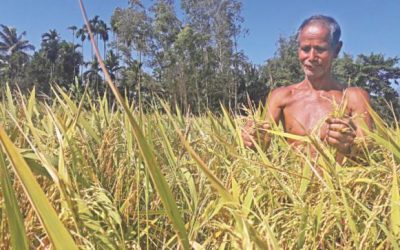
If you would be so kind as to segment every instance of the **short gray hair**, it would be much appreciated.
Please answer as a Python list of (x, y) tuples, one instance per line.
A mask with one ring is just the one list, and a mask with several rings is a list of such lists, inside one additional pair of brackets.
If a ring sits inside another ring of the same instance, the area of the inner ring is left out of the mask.
[(336, 47), (340, 40), (341, 33), (341, 29), (339, 25), (335, 19), (331, 17), (323, 15), (314, 15), (310, 17), (306, 19), (305, 19), (298, 29), (296, 34), (297, 40), (299, 40), (299, 36), (301, 31), (307, 26), (312, 23), (317, 22), (321, 22), (325, 24), (326, 24), (330, 31), (330, 38), (329, 36), (331, 48), (335, 48)]

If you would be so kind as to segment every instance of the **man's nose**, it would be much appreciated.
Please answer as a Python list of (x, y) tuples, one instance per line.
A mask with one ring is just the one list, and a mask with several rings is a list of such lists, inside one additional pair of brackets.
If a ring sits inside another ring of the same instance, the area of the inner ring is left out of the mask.
[(317, 58), (317, 54), (315, 49), (312, 48), (309, 53), (309, 59), (313, 61), (314, 60)]

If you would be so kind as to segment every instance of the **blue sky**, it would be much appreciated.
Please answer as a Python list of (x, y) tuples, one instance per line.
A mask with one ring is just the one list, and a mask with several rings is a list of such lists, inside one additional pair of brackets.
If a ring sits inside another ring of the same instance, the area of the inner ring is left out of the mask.
[[(244, 0), (242, 14), (245, 20), (243, 26), (249, 30), (248, 36), (239, 39), (239, 48), (243, 50), (252, 62), (259, 64), (272, 57), (276, 49), (276, 43), (280, 36), (286, 37), (294, 33), (302, 20), (313, 14), (324, 14), (333, 16), (342, 27), (342, 39), (344, 43), (343, 51), (355, 55), (362, 53), (367, 54), (372, 52), (381, 53), (387, 56), (400, 56), (400, 0), (394, 0), (267, 0)], [(62, 38), (68, 40), (72, 39), (72, 33), (66, 28), (72, 25), (81, 27), (83, 23), (79, 7), (78, 0), (1, 0), (2, 12), (0, 16), (0, 24), (16, 27), (18, 32), (26, 31), (28, 40), (38, 48), (40, 47), (41, 35), (51, 29), (55, 29), (60, 33)], [(118, 6), (123, 7), (127, 6), (128, 0), (89, 0), (85, 2), (89, 18), (98, 15), (104, 20), (108, 22), (113, 11)], [(148, 4), (149, 0), (144, 1)]]

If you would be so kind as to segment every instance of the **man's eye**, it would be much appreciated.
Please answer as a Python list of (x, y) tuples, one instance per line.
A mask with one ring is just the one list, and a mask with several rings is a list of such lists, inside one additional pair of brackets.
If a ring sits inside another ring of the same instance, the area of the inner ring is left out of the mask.
[(306, 47), (302, 47), (301, 50), (304, 52), (308, 53), (311, 49), (311, 47), (307, 46)]
[(322, 47), (316, 47), (316, 51), (319, 53), (323, 53), (323, 52), (327, 51), (327, 49)]

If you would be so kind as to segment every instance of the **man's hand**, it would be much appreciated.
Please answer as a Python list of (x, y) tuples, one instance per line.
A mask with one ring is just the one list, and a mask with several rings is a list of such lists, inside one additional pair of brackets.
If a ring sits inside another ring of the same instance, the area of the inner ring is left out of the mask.
[(328, 118), (326, 121), (328, 125), (328, 129), (327, 133), (326, 140), (329, 144), (335, 147), (341, 153), (345, 155), (350, 154), (356, 137), (356, 127), (351, 118)]
[(241, 135), (245, 146), (253, 149), (255, 148), (254, 141), (263, 146), (269, 145), (270, 139), (270, 137), (267, 131), (267, 130), (271, 128), (270, 124), (269, 123), (265, 121), (263, 122), (257, 123), (253, 120), (248, 120), (245, 125), (242, 129), (242, 131)]

